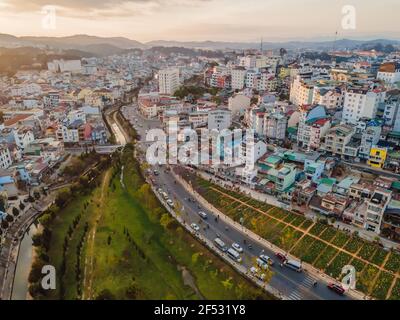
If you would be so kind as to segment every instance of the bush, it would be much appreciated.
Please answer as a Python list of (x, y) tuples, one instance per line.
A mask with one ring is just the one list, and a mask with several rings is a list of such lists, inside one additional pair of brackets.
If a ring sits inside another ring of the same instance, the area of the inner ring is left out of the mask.
[(17, 217), (18, 216), (20, 212), (19, 211), (16, 207), (13, 207), (12, 212), (15, 217)]

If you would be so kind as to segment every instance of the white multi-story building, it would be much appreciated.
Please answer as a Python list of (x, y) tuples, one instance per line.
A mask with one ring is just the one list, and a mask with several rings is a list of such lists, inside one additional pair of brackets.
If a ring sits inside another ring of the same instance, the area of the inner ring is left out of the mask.
[(177, 89), (178, 89), (180, 84), (179, 75), (179, 69), (177, 68), (167, 68), (165, 69), (161, 69), (158, 74), (159, 88), (159, 90), (160, 94), (164, 94), (173, 95)]
[(12, 162), (11, 154), (7, 146), (7, 144), (0, 144), (0, 168), (5, 169), (6, 169), (11, 166)]
[(215, 129), (220, 131), (226, 129), (227, 129), (231, 126), (232, 120), (231, 111), (228, 109), (224, 108), (221, 108), (210, 111), (208, 114), (208, 128), (209, 130), (213, 130)]
[(68, 72), (77, 73), (82, 72), (82, 68), (81, 61), (79, 60), (53, 60), (52, 62), (48, 62), (48, 70), (54, 72)]
[(243, 67), (236, 67), (231, 70), (231, 86), (233, 90), (240, 90), (244, 88), (245, 84), (246, 74), (247, 72), (245, 68)]
[(265, 137), (276, 140), (284, 140), (286, 136), (286, 132), (288, 119), (287, 118), (284, 114), (278, 112), (274, 112), (272, 113), (266, 113), (264, 117), (264, 132)]
[(32, 142), (35, 140), (34, 135), (32, 129), (28, 127), (22, 127), (15, 130), (13, 130), (14, 137), (16, 145), (20, 148), (23, 149), (27, 146)]
[(389, 84), (393, 84), (397, 82), (400, 82), (400, 63), (394, 62), (386, 62), (388, 63), (384, 63), (381, 65), (377, 74), (377, 79), (382, 80), (387, 83)]
[(370, 151), (372, 146), (377, 144), (380, 138), (380, 135), (382, 130), (380, 126), (372, 126), (368, 127), (362, 132), (361, 143), (359, 150), (359, 157), (364, 159), (368, 159), (370, 155)]
[(400, 94), (396, 90), (394, 91), (389, 91), (387, 94), (387, 98), (385, 104), (384, 117), (385, 125), (387, 126), (391, 126), (393, 129), (393, 131), (400, 132)]
[(248, 56), (240, 57), (239, 61), (239, 65), (246, 68), (246, 69), (255, 68), (256, 68), (257, 57), (254, 55), (246, 55)]
[(189, 114), (189, 122), (192, 124), (193, 128), (197, 128), (202, 126), (206, 126), (208, 123), (208, 112), (198, 111), (199, 112), (194, 112)]
[(375, 232), (375, 233), (379, 234), (380, 232), (382, 220), (384, 213), (388, 205), (391, 200), (391, 191), (384, 189), (377, 188), (374, 192), (371, 198), (367, 202), (367, 211), (365, 217), (364, 224), (364, 228), (369, 231)]
[(10, 91), (10, 95), (14, 97), (20, 96), (37, 95), (41, 94), (42, 90), (40, 85), (35, 83), (31, 83), (27, 83), (19, 84), (12, 87), (11, 87)]
[(300, 76), (296, 76), (292, 82), (291, 84), (290, 91), (290, 101), (294, 104), (299, 106), (304, 105), (308, 105), (312, 103), (313, 99), (313, 94), (314, 88), (313, 86), (306, 83)]
[(308, 106), (304, 106), (299, 108), (300, 115), (299, 116), (299, 120), (297, 136), (297, 144), (302, 147), (308, 149), (319, 149), (321, 142), (321, 137), (322, 139), (330, 128), (331, 124), (330, 120), (327, 117), (325, 109), (323, 106), (316, 106), (312, 108)]
[(355, 124), (362, 118), (366, 118), (371, 119), (375, 118), (379, 103), (384, 102), (386, 92), (378, 89), (371, 91), (367, 89), (350, 89), (345, 92), (344, 98), (344, 102), (343, 113), (342, 118), (345, 123)]
[(342, 106), (343, 105), (343, 101), (344, 95), (340, 90), (333, 88), (328, 88), (316, 86), (317, 87), (314, 87), (312, 103), (324, 106), (329, 110), (334, 110)]

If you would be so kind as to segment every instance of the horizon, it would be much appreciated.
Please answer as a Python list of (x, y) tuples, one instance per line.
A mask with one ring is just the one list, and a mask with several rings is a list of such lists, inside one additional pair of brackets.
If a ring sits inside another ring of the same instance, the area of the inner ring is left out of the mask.
[[(339, 0), (331, 3), (321, 0), (306, 0), (301, 3), (295, 0), (235, 0), (234, 2), (227, 0), (103, 0), (99, 1), (87, 0), (34, 0), (27, 4), (25, 0), (0, 0), (0, 27), (2, 33), (20, 36), (63, 37), (83, 33), (100, 37), (123, 37), (144, 43), (152, 41), (184, 41), (249, 42), (259, 42), (262, 37), (265, 42), (309, 41), (325, 41), (334, 40), (336, 31), (339, 39), (400, 39), (400, 30), (398, 30), (396, 13), (400, 11), (400, 2), (395, 0), (383, 0), (379, 3), (372, 0), (354, 0), (350, 3), (346, 0)], [(343, 28), (343, 21), (347, 15), (354, 19), (354, 25)]]
[[(144, 44), (154, 42), (176, 42), (180, 43), (191, 42), (195, 43), (212, 42), (219, 43), (217, 42), (230, 43), (243, 43), (252, 44), (257, 42), (256, 40), (252, 41), (248, 40), (239, 41), (213, 40), (206, 39), (202, 40), (188, 40), (162, 39), (157, 39), (146, 41), (141, 41), (128, 37), (120, 35), (112, 36), (105, 36), (83, 33), (74, 33), (66, 35), (52, 36), (41, 36), (29, 34), (22, 35), (18, 35), (9, 33), (0, 33), (0, 37), (2, 35), (11, 36), (19, 38), (33, 37), (42, 38), (59, 38), (57, 39), (76, 37), (81, 36), (94, 37), (106, 39), (119, 38), (128, 39), (126, 40), (141, 42), (139, 43)], [(334, 36), (330, 38), (326, 37), (295, 38), (281, 39), (283, 40), (270, 40), (262, 39), (263, 43), (278, 43), (301, 42), (330, 42), (334, 40)], [(400, 37), (396, 38), (395, 37), (375, 36), (366, 36), (362, 37), (341, 37), (336, 39), (336, 41), (350, 40), (351, 41), (375, 41), (379, 40), (394, 41), (400, 41)], [(257, 41), (260, 42), (261, 38)]]

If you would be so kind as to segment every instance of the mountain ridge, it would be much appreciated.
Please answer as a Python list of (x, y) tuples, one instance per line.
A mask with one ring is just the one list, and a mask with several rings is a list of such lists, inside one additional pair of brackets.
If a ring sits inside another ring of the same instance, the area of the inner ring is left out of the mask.
[[(73, 49), (91, 52), (95, 48), (101, 51), (102, 47), (108, 54), (117, 53), (122, 50), (131, 49), (146, 49), (157, 46), (174, 47), (180, 47), (218, 50), (229, 49), (237, 50), (252, 49), (256, 49), (260, 47), (260, 43), (252, 42), (239, 42), (217, 41), (205, 40), (207, 41), (184, 41), (162, 40), (155, 40), (147, 42), (141, 42), (124, 37), (101, 37), (83, 34), (61, 37), (53, 37), (23, 36), (19, 37), (7, 34), (0, 34), (0, 46), (30, 46), (47, 47), (57, 49)], [(277, 49), (282, 47), (288, 49), (300, 49), (305, 48), (326, 50), (334, 48), (338, 50), (343, 49), (353, 49), (366, 44), (371, 45), (379, 43), (386, 45), (400, 45), (400, 40), (382, 38), (371, 40), (345, 39), (340, 39), (335, 42), (331, 40), (320, 41), (312, 40), (273, 42), (263, 42), (263, 49)]]

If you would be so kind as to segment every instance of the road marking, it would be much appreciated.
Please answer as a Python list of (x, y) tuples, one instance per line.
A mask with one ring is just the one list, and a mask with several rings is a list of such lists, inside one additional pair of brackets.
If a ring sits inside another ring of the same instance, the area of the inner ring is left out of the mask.
[(288, 300), (302, 300), (302, 296), (297, 291), (293, 291), (288, 297)]

